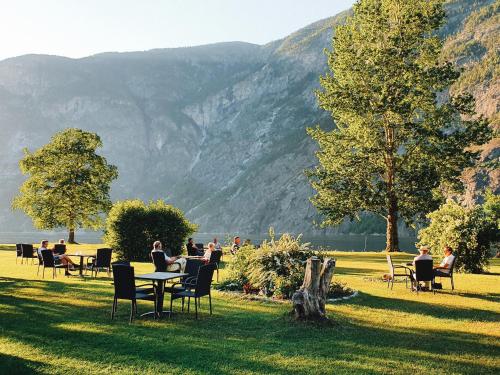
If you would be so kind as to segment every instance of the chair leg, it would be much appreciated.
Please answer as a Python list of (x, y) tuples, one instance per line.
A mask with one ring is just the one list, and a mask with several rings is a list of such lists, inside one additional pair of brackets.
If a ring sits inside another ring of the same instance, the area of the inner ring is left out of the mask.
[(132, 323), (133, 322), (134, 310), (134, 300), (132, 300), (131, 303), (131, 307), (130, 316), (129, 323)]
[(211, 297), (211, 293), (208, 294), (209, 300), (209, 305), (210, 315), (212, 315), (212, 304)]
[(394, 278), (396, 277), (392, 277), (391, 282), (391, 290), (393, 290), (394, 282)]
[(111, 317), (112, 321), (114, 319), (115, 311), (116, 313), (117, 302), (117, 298), (115, 297), (113, 301), (113, 303)]
[[(182, 312), (184, 312), (185, 299), (186, 298), (182, 297)], [(172, 303), (172, 300), (171, 301)]]
[(452, 290), (454, 290), (454, 280), (452, 276), (451, 278), (451, 282)]
[(198, 306), (196, 302), (196, 296), (195, 298), (195, 318), (198, 319)]
[(53, 280), (55, 278), (56, 274), (55, 268), (53, 268)]
[(187, 311), (189, 314), (190, 310), (190, 297), (188, 297), (188, 304)]

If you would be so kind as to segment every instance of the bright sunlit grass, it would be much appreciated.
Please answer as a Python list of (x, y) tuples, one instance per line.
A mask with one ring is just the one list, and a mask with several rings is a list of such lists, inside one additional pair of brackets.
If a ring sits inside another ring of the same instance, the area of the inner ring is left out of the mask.
[[(194, 314), (176, 314), (174, 318), (157, 321), (139, 318), (131, 325), (127, 323), (130, 304), (124, 301), (119, 304), (117, 320), (110, 320), (113, 289), (108, 278), (103, 275), (97, 279), (58, 276), (54, 281), (49, 275), (44, 280), (36, 276), (36, 265), (16, 264), (13, 245), (0, 245), (0, 299), (0, 373), (134, 373), (221, 374), (278, 373), (294, 374), (309, 373), (325, 374), (352, 373), (408, 373), (419, 374), (498, 373), (500, 348), (500, 263), (494, 259), (487, 275), (456, 275), (456, 291), (451, 292), (448, 280), (443, 279), (444, 289), (436, 294), (426, 293), (415, 294), (405, 289), (404, 283), (396, 283), (392, 292), (379, 278), (386, 270), (385, 254), (381, 253), (360, 253), (332, 252), (338, 263), (334, 277), (360, 292), (358, 297), (328, 307), (330, 317), (337, 323), (330, 326), (318, 326), (291, 322), (286, 314), (291, 308), (290, 304), (249, 301), (229, 294), (214, 292), (214, 315), (209, 317), (207, 303), (202, 300), (202, 312), (199, 321), (194, 320)], [(136, 273), (151, 272), (154, 266), (147, 263), (134, 263)], [(94, 251), (100, 245), (78, 245), (78, 251)], [(396, 263), (411, 259), (411, 254), (399, 254), (394, 257)], [(139, 313), (151, 310), (151, 303), (139, 302)], [(174, 310), (180, 311), (180, 301), (175, 301)], [(69, 252), (77, 249), (70, 245)]]

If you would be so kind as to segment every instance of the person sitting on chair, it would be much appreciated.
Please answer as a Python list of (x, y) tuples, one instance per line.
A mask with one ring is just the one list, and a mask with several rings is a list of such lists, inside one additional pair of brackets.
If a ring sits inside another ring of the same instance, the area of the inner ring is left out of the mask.
[[(66, 266), (65, 271), (65, 275), (72, 275), (68, 272), (68, 268), (70, 270), (75, 270), (75, 266), (73, 262), (67, 255), (63, 254), (55, 254), (53, 253), (54, 261), (55, 264), (62, 264)], [(42, 255), (42, 250), (49, 250), (53, 252), (54, 251), (54, 249), (48, 249), (48, 245), (49, 241), (47, 240), (42, 240), (40, 246), (37, 251), (41, 259)], [(69, 263), (70, 267), (68, 265)]]
[(194, 243), (193, 240), (193, 238), (188, 238), (188, 242), (186, 245), (188, 255), (193, 256), (202, 256), (203, 254), (203, 249), (198, 249)]
[(208, 263), (210, 260), (212, 252), (216, 251), (215, 246), (216, 245), (212, 242), (210, 242), (207, 247), (207, 249), (204, 253), (202, 260), (206, 263)]
[(179, 270), (183, 272), (186, 264), (186, 259), (181, 257), (169, 257), (162, 249), (162, 245), (160, 241), (155, 241), (153, 244), (153, 248), (152, 253), (155, 252), (160, 252), (164, 254), (167, 265), (167, 271), (172, 271), (170, 272), (178, 271), (180, 271)]
[(214, 237), (213, 242), (215, 246), (215, 250), (218, 251), (222, 251), (222, 247), (220, 243), (219, 243), (217, 238), (215, 238)]
[(435, 266), (434, 269), (434, 275), (437, 276), (448, 276), (450, 272), (455, 257), (452, 253), (454, 252), (450, 246), (446, 245), (444, 248), (444, 254), (445, 256), (441, 262), (439, 266)]
[[(421, 246), (419, 250), (419, 255), (414, 258), (413, 263), (413, 267), (415, 267), (415, 262), (421, 260), (432, 260), (432, 256), (428, 255), (429, 251), (428, 247), (424, 246)], [(422, 290), (428, 290), (430, 285), (430, 281), (425, 281)], [(414, 281), (415, 279), (415, 273), (412, 273), (412, 277)], [(416, 286), (419, 287), (419, 285)]]
[(232, 255), (236, 255), (240, 247), (241, 240), (239, 236), (235, 236), (237, 237), (234, 237), (233, 243), (230, 249), (230, 251)]

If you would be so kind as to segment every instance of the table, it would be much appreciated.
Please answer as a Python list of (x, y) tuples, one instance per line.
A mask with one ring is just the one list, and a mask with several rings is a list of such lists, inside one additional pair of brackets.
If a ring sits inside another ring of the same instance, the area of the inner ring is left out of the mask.
[(84, 258), (87, 257), (87, 258), (92, 257), (96, 257), (96, 254), (90, 254), (77, 253), (73, 254), (67, 254), (68, 256), (79, 257), (80, 257), (79, 270), (79, 275), (83, 277), (83, 270)]
[(156, 299), (157, 297), (156, 306), (156, 311), (145, 313), (140, 316), (155, 315), (155, 313), (158, 317), (162, 317), (166, 312), (170, 316), (172, 312), (170, 311), (163, 311), (164, 289), (166, 281), (182, 277), (189, 276), (188, 273), (160, 272), (152, 272), (152, 273), (137, 275), (134, 277), (139, 280), (147, 280), (157, 284), (157, 288)]

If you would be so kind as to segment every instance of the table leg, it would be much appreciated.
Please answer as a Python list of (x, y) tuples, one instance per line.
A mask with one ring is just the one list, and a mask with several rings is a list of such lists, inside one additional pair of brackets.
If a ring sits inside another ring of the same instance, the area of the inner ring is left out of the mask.
[(80, 258), (79, 273), (80, 276), (83, 276), (83, 263), (84, 257), (81, 256)]

